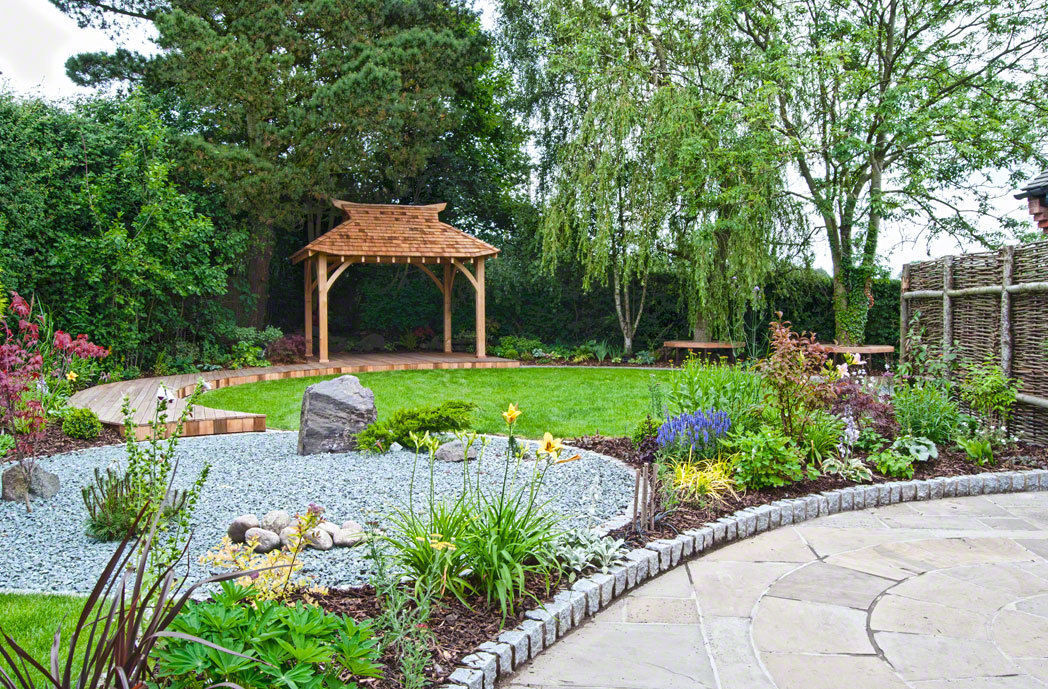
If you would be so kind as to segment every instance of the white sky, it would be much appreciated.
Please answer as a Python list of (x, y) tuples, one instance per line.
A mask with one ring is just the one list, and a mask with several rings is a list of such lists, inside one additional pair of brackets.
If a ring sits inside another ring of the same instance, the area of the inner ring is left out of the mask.
[[(65, 75), (64, 64), (68, 57), (81, 52), (111, 50), (118, 45), (104, 33), (94, 29), (80, 29), (71, 18), (59, 12), (48, 0), (0, 0), (0, 85), (20, 94), (39, 96), (54, 101), (72, 98), (91, 92), (73, 84)], [(915, 247), (908, 240), (916, 235), (912, 228), (889, 228), (883, 231), (881, 246), (891, 272), (896, 275), (905, 262), (963, 252), (954, 239), (943, 238), (928, 244), (921, 239)], [(995, 206), (1001, 211), (1020, 218), (1028, 218), (1024, 202), (1012, 199), (1013, 189), (1002, 185)], [(145, 29), (129, 27), (123, 34), (124, 47), (143, 49), (149, 45)], [(820, 234), (816, 251), (816, 266), (830, 270), (828, 250)], [(485, 27), (490, 29), (493, 23), (492, 0), (477, 0), (477, 5), (482, 10)]]

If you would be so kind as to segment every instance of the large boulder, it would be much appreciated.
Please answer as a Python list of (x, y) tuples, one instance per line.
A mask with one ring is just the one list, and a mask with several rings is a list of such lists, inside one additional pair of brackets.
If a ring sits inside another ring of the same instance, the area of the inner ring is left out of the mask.
[(233, 543), (241, 544), (245, 542), (246, 534), (248, 530), (259, 527), (260, 523), (256, 515), (252, 514), (245, 514), (237, 517), (232, 521), (227, 529), (227, 534)]
[(446, 462), (461, 462), (467, 459), (470, 461), (476, 461), (478, 454), (475, 444), (470, 445), (467, 452), (466, 446), (464, 442), (456, 439), (445, 443), (438, 448), (435, 454), (435, 459)]
[(260, 528), (279, 534), (285, 528), (291, 525), (292, 518), (287, 511), (281, 510), (275, 510), (265, 514), (260, 521)]
[(356, 449), (356, 435), (377, 419), (373, 392), (362, 385), (355, 376), (347, 375), (315, 384), (308, 387), (304, 395), (301, 410), (298, 450), (299, 455), (340, 452)]
[(245, 534), (245, 542), (249, 543), (254, 540), (257, 541), (255, 549), (255, 553), (267, 553), (281, 546), (281, 538), (275, 533), (265, 528), (254, 527), (247, 530)]
[[(57, 494), (60, 486), (59, 476), (36, 465), (33, 470), (28, 487), (30, 497), (39, 497), (48, 499)], [(16, 465), (4, 471), (0, 480), (2, 484), (2, 499), (6, 501), (25, 501), (27, 490), (25, 477), (22, 468)]]

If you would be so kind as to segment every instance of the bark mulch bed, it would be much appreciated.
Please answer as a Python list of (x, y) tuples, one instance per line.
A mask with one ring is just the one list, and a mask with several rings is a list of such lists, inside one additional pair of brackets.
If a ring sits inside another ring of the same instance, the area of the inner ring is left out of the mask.
[[(525, 599), (518, 607), (515, 615), (508, 615), (503, 619), (497, 607), (488, 607), (483, 599), (471, 599), (468, 607), (453, 597), (433, 600), (429, 624), (432, 640), (430, 647), (432, 658), (426, 669), (427, 678), (435, 687), (444, 682), (462, 658), (472, 653), (478, 645), (486, 641), (493, 641), (504, 629), (512, 629), (524, 619), (524, 611), (535, 606), (535, 601), (548, 602), (560, 587), (551, 587), (548, 592), (543, 581), (532, 580), (527, 587), (532, 598)], [(371, 585), (346, 589), (331, 589), (327, 595), (310, 594), (310, 599), (329, 612), (346, 615), (358, 621), (376, 618), (380, 613), (379, 601)], [(372, 689), (398, 689), (403, 686), (395, 648), (386, 650), (381, 659), (386, 676), (372, 679), (355, 679), (358, 685)]]
[(45, 426), (42, 436), (35, 445), (34, 456), (48, 456), (100, 446), (120, 444), (125, 443), (121, 428), (103, 425), (101, 433), (98, 438), (87, 440), (68, 437), (62, 432), (62, 422), (58, 420), (52, 420)]
[[(723, 505), (697, 506), (678, 505), (657, 520), (654, 531), (638, 532), (631, 524), (607, 534), (612, 537), (624, 539), (632, 547), (639, 547), (655, 539), (674, 537), (681, 532), (700, 527), (707, 523), (745, 508), (860, 484), (837, 477), (823, 476), (813, 480), (804, 480), (784, 487), (739, 494), (735, 497), (728, 496)], [(965, 452), (958, 448), (941, 448), (939, 459), (915, 464), (914, 480), (984, 473), (1036, 469), (1048, 469), (1048, 448), (1021, 442), (997, 453), (995, 465), (980, 466), (968, 460)], [(635, 467), (643, 463), (639, 451), (628, 438), (595, 435), (566, 441), (569, 445), (615, 457)], [(872, 484), (900, 480), (878, 474), (874, 469)]]

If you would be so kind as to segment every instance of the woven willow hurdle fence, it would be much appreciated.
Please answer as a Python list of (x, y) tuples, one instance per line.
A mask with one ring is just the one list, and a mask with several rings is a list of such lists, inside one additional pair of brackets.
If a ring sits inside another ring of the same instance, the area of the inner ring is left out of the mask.
[(924, 330), (924, 342), (953, 346), (960, 363), (983, 360), (992, 354), (1007, 374), (1022, 381), (1023, 385), (1010, 425), (1011, 432), (1022, 432), (1025, 440), (1048, 444), (1048, 240), (993, 252), (946, 257), (936, 260), (909, 264), (903, 267), (900, 318), (902, 359), (908, 354), (907, 332), (911, 318), (917, 316), (918, 328)]

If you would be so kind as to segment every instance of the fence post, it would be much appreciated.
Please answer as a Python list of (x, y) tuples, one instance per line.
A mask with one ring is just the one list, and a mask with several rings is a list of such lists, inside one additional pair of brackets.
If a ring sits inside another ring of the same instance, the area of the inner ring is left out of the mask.
[(904, 264), (902, 268), (901, 279), (900, 306), (900, 325), (899, 348), (899, 359), (900, 365), (906, 361), (907, 345), (907, 336), (909, 324), (908, 307), (908, 301), (904, 296), (909, 289), (909, 284), (910, 264)]
[(1011, 375), (1013, 352), (1011, 295), (1008, 288), (1012, 285), (1014, 265), (1014, 246), (1008, 246), (1003, 249), (1001, 307), (1001, 352), (1000, 363), (1002, 370), (1007, 377)]
[(942, 326), (943, 328), (942, 339), (943, 354), (952, 348), (953, 342), (952, 311), (952, 301), (949, 292), (953, 287), (953, 256), (943, 257), (943, 284), (942, 307)]

